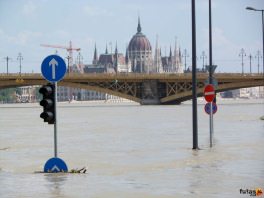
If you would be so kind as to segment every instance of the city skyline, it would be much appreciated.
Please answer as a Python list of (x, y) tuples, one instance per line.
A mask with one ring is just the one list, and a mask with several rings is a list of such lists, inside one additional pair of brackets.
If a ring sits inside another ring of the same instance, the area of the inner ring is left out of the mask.
[[(174, 46), (176, 36), (177, 42), (182, 52), (187, 49), (189, 57), (186, 64), (190, 67), (191, 59), (191, 2), (180, 0), (174, 1), (170, 0), (162, 1), (125, 1), (125, 3), (120, 0), (104, 1), (97, 2), (93, 1), (58, 1), (54, 2), (49, 0), (33, 1), (19, 0), (21, 1), (0, 1), (0, 40), (1, 44), (0, 55), (0, 72), (6, 72), (6, 62), (4, 57), (8, 56), (12, 58), (9, 64), (9, 71), (15, 73), (19, 72), (19, 61), (16, 59), (21, 51), (23, 57), (22, 64), (22, 72), (40, 72), (40, 65), (42, 61), (47, 55), (54, 54), (56, 49), (40, 47), (40, 44), (69, 45), (69, 41), (72, 41), (74, 47), (80, 47), (85, 64), (92, 64), (94, 45), (97, 45), (98, 54), (104, 53), (106, 44), (108, 45), (108, 51), (114, 53), (115, 43), (117, 42), (119, 52), (125, 54), (126, 46), (131, 38), (136, 33), (138, 14), (141, 19), (142, 31), (149, 39), (153, 49), (155, 48), (156, 36), (159, 35), (159, 41), (163, 57), (166, 50), (169, 55), (170, 46)], [(245, 72), (249, 72), (249, 54), (255, 57), (258, 50), (262, 51), (261, 22), (261, 15), (258, 13), (250, 12), (245, 9), (248, 6), (263, 9), (264, 5), (260, 0), (235, 0), (231, 2), (224, 0), (217, 0), (212, 1), (213, 45), (213, 63), (218, 65), (217, 72), (241, 72), (241, 59), (239, 55), (241, 48), (245, 49), (247, 57), (244, 58)], [(207, 57), (206, 63), (208, 60), (208, 0), (196, 1), (197, 39), (197, 54), (198, 58), (197, 63), (199, 68), (202, 68), (202, 53), (204, 50)], [(252, 67), (253, 72), (257, 72), (257, 60), (253, 58)], [(58, 49), (58, 54), (64, 58), (67, 56), (66, 50)], [(76, 59), (78, 53), (74, 53), (74, 59)], [(262, 64), (260, 60), (260, 71), (262, 71)], [(153, 51), (151, 56), (155, 57)]]

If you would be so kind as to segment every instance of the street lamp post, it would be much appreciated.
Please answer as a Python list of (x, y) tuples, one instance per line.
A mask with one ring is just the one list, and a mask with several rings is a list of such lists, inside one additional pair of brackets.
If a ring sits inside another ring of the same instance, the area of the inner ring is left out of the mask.
[(9, 73), (9, 65), (8, 64), (11, 59), (11, 58), (7, 56), (8, 57), (3, 58), (6, 60), (7, 64), (7, 76)]
[(185, 65), (184, 72), (186, 72), (187, 66), (186, 62), (186, 58), (189, 57), (189, 56), (186, 49), (184, 49), (184, 52), (182, 56), (183, 58), (184, 56), (184, 60), (185, 64), (183, 65)]
[(247, 10), (255, 11), (259, 11), (262, 12), (262, 32), (263, 36), (262, 34), (263, 40), (263, 47), (262, 52), (263, 50), (263, 57), (262, 55), (263, 59), (263, 69), (262, 74), (263, 72), (263, 78), (264, 76), (264, 9), (256, 9), (252, 7), (246, 7)]
[(205, 65), (204, 60), (208, 58), (207, 57), (205, 53), (205, 51), (203, 51), (201, 56), (199, 57), (202, 59), (203, 63), (202, 71), (204, 72), (205, 70)]
[(19, 65), (20, 71), (19, 69), (20, 72), (19, 73), (21, 76), (21, 62), (23, 59), (23, 57), (21, 53), (19, 53), (17, 59), (18, 61), (19, 59)]
[(252, 64), (251, 66), (252, 60), (252, 55), (250, 53), (249, 57), (250, 63), (250, 74), (252, 74)]
[(244, 61), (243, 57), (246, 56), (245, 50), (242, 48), (240, 54), (238, 55), (242, 57), (242, 75), (244, 75)]
[(67, 56), (66, 58), (68, 61), (68, 76), (70, 73), (70, 67), (69, 66), (70, 56)]
[(196, 21), (196, 17), (195, 10), (196, 12), (195, 5), (195, 0), (191, 0), (192, 4), (191, 8), (192, 16), (191, 14), (192, 22), (192, 99), (193, 125), (193, 149), (197, 150), (198, 148), (199, 150), (198, 143), (198, 128), (197, 109), (197, 88), (196, 67), (197, 69), (196, 62)]
[(262, 58), (262, 57), (259, 50), (258, 50), (256, 55), (255, 58), (257, 58), (258, 63), (257, 68), (258, 66), (258, 75), (259, 73), (259, 59)]

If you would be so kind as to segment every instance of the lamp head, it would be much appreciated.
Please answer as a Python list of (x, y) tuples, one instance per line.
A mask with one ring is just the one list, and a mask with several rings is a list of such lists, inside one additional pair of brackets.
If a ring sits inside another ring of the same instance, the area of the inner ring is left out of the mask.
[(246, 7), (247, 10), (251, 10), (256, 11), (256, 9), (252, 7)]

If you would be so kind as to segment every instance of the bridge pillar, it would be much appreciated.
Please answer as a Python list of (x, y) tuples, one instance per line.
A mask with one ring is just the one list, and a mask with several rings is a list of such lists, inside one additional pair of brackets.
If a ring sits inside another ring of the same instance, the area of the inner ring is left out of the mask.
[(144, 105), (154, 105), (161, 104), (158, 93), (158, 81), (156, 80), (146, 80), (142, 82), (142, 89), (141, 87), (142, 95), (141, 104)]

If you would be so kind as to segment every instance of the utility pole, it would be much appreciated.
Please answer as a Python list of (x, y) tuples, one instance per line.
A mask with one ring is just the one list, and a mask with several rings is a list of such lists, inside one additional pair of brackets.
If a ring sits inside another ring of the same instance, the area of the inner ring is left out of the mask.
[(264, 9), (258, 9), (251, 7), (246, 7), (247, 10), (256, 11), (261, 12), (262, 16), (262, 50), (263, 56), (262, 54), (263, 60), (263, 69), (262, 74), (263, 72), (263, 79), (264, 77)]
[(191, 12), (192, 12), (191, 16), (192, 20), (192, 106), (193, 130), (193, 149), (195, 150), (199, 149), (198, 144), (198, 128), (197, 109), (197, 89), (196, 91), (197, 85), (196, 70), (197, 66), (196, 55), (196, 23), (195, 4), (195, 0), (192, 0)]
[[(211, 0), (209, 0), (209, 84), (213, 84), (213, 73), (214, 71), (212, 61), (212, 28), (211, 11)], [(210, 116), (209, 120), (210, 130), (210, 147), (214, 146), (213, 145), (213, 110), (212, 101), (210, 104)]]
[(259, 62), (260, 58), (263, 58), (261, 55), (260, 51), (258, 50), (256, 55), (255, 58), (257, 58), (258, 62), (258, 66), (257, 64), (258, 68), (258, 75), (259, 73), (259, 66), (260, 68)]
[(68, 70), (68, 76), (70, 73), (70, 68), (69, 64), (71, 56), (70, 58), (69, 54), (66, 58), (68, 61), (68, 66), (67, 64)]
[(83, 61), (83, 57), (80, 52), (79, 52), (77, 56), (77, 62), (79, 69), (80, 73), (84, 72), (82, 71), (82, 67), (81, 66)]
[(77, 56), (77, 63), (80, 65), (82, 63), (83, 57), (80, 52), (79, 52)]
[[(70, 76), (70, 62), (72, 58), (69, 54), (67, 57), (65, 57), (68, 61), (68, 66), (67, 64), (68, 68), (68, 76)], [(66, 90), (68, 90), (68, 99), (70, 102), (72, 98), (71, 94), (72, 96), (72, 90), (70, 87)]]
[(246, 55), (245, 50), (242, 48), (239, 54), (239, 55), (242, 59), (242, 74), (244, 74), (244, 58)]
[(184, 72), (186, 71), (186, 66), (187, 68), (186, 62), (186, 58), (189, 57), (189, 56), (186, 49), (184, 49), (184, 52), (182, 56), (183, 58), (184, 56), (184, 60), (185, 64), (184, 63), (185, 67)]
[(250, 63), (250, 74), (252, 74), (252, 68), (251, 63), (252, 59), (252, 55), (250, 53), (249, 57)]
[(3, 58), (6, 60), (7, 64), (7, 76), (9, 73), (9, 69), (8, 71), (9, 67), (8, 69), (8, 63), (10, 59), (11, 61), (11, 58), (7, 56), (8, 57)]
[(21, 75), (21, 62), (23, 59), (23, 55), (22, 57), (21, 51), (18, 55), (17, 60), (19, 60), (19, 66), (20, 70), (19, 74)]
[(205, 71), (205, 66), (204, 61), (207, 57), (205, 53), (205, 51), (203, 51), (201, 56), (199, 57), (202, 58), (203, 62), (202, 72), (203, 71)]

